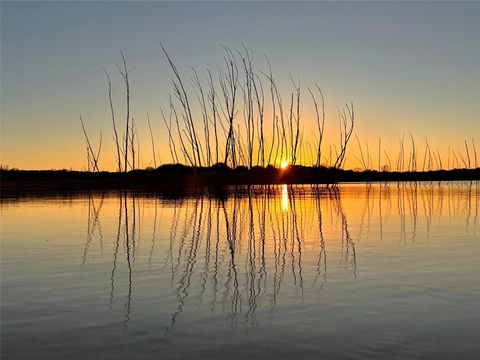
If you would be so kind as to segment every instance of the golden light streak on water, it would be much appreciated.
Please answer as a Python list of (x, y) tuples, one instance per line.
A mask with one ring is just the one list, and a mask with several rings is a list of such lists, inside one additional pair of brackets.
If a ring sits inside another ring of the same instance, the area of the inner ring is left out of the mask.
[(281, 207), (283, 212), (287, 212), (289, 207), (289, 200), (287, 186), (288, 185), (284, 184), (283, 183), (282, 188)]

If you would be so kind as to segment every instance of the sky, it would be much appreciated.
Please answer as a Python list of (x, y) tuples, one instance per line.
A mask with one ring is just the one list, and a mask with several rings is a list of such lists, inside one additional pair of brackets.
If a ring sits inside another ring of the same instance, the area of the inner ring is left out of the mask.
[[(151, 164), (150, 141), (146, 119), (149, 113), (158, 152), (164, 162), (170, 162), (167, 137), (159, 109), (166, 106), (171, 87), (172, 74), (159, 43), (165, 46), (188, 84), (194, 66), (201, 74), (222, 62), (223, 44), (240, 49), (242, 42), (255, 53), (255, 66), (262, 71), (268, 70), (263, 55), (267, 55), (283, 96), (288, 99), (292, 86), (291, 79), (299, 80), (302, 87), (302, 118), (307, 134), (314, 126), (313, 110), (306, 88), (317, 82), (324, 92), (327, 112), (325, 146), (338, 140), (337, 108), (353, 100), (356, 113), (355, 134), (373, 150), (381, 137), (384, 148), (395, 158), (400, 135), (411, 133), (422, 147), (427, 136), (430, 145), (445, 157), (448, 147), (464, 151), (464, 140), (480, 142), (480, 2), (231, 2), (9, 2), (1, 1), (1, 143), (1, 164), (24, 169), (82, 169), (86, 164), (85, 142), (77, 115), (82, 114), (87, 130), (96, 145), (101, 131), (103, 142), (100, 166), (106, 170), (114, 170), (114, 149), (104, 69), (108, 71), (112, 79), (114, 102), (118, 118), (123, 117), (124, 107), (122, 80), (117, 68), (121, 61), (120, 50), (124, 51), (130, 72), (132, 99), (132, 113), (138, 126), (144, 166)], [(354, 139), (350, 146), (349, 167), (356, 167), (354, 156), (358, 148)]]

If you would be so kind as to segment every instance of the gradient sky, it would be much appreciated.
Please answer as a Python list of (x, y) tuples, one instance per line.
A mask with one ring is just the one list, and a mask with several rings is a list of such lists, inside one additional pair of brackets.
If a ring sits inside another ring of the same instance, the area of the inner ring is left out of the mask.
[[(311, 124), (306, 87), (317, 81), (325, 93), (327, 109), (327, 141), (333, 141), (338, 132), (335, 107), (351, 100), (355, 103), (357, 115), (356, 134), (374, 146), (380, 136), (388, 150), (394, 152), (401, 134), (412, 132), (420, 144), (427, 135), (432, 148), (439, 148), (442, 154), (449, 146), (463, 150), (463, 140), (473, 138), (480, 144), (480, 2), (404, 3), (326, 3), (180, 2), (1, 2), (1, 162), (10, 166), (29, 169), (52, 168), (81, 168), (85, 163), (85, 145), (78, 118), (79, 112), (83, 115), (89, 132), (96, 142), (98, 132), (103, 131), (105, 148), (100, 162), (103, 169), (113, 169), (114, 155), (105, 78), (101, 68), (107, 69), (111, 74), (118, 115), (123, 111), (121, 79), (116, 69), (121, 60), (119, 50), (124, 49), (130, 69), (133, 111), (146, 152), (150, 150), (145, 115), (149, 112), (154, 132), (164, 161), (168, 160), (168, 149), (158, 107), (165, 105), (172, 75), (158, 42), (163, 43), (188, 81), (190, 77), (189, 65), (201, 71), (222, 61), (223, 52), (220, 43), (239, 48), (242, 41), (255, 52), (259, 69), (266, 69), (262, 54), (268, 55), (281, 88), (289, 91), (290, 77), (299, 78), (303, 87), (306, 128)], [(145, 166), (150, 161), (145, 153)], [(358, 148), (353, 141), (352, 152)]]

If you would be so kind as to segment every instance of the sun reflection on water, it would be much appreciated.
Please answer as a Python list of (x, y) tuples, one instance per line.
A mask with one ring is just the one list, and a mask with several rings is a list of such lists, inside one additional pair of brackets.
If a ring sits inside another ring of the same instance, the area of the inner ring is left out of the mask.
[(283, 184), (282, 187), (282, 192), (281, 205), (282, 211), (286, 212), (288, 211), (289, 203), (288, 193), (286, 184)]

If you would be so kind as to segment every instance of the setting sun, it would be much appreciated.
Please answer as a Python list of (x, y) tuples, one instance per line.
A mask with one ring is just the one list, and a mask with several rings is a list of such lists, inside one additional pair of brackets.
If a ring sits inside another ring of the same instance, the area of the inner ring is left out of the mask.
[(38, 358), (103, 358), (196, 358), (207, 351), (214, 358), (364, 358), (480, 358), (480, 288), (478, 280), (480, 245), (480, 133), (479, 128), (480, 78), (480, 1), (284, 1), (274, 6), (267, 1), (0, 1), (0, 360)]

